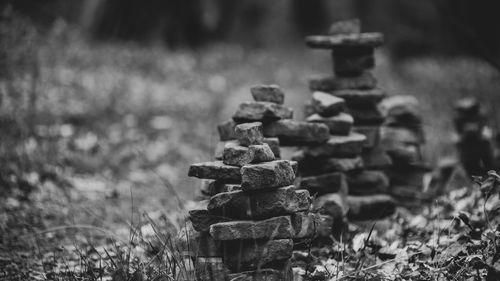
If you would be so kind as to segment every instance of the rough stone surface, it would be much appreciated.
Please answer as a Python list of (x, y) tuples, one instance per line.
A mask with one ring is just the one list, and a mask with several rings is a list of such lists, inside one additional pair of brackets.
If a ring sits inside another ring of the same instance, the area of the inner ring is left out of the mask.
[(258, 270), (254, 271), (248, 271), (237, 273), (229, 274), (227, 278), (231, 281), (284, 281), (293, 280), (293, 273), (291, 267), (285, 270), (265, 269)]
[(345, 105), (345, 101), (342, 99), (324, 92), (317, 91), (312, 94), (312, 99), (313, 105), (315, 109), (315, 112), (322, 116), (327, 117), (335, 116), (344, 110)]
[(361, 134), (365, 136), (366, 137), (366, 141), (364, 144), (364, 148), (372, 148), (378, 145), (380, 140), (380, 127), (378, 126), (357, 126), (353, 128), (353, 131)]
[(278, 137), (281, 145), (299, 145), (316, 144), (324, 142), (329, 139), (329, 129), (326, 125), (292, 120), (281, 120), (264, 125), (264, 135), (268, 137)]
[(307, 190), (294, 190), (294, 186), (284, 187), (272, 191), (255, 193), (249, 193), (241, 191), (237, 191), (217, 194), (211, 198), (207, 208), (211, 214), (229, 217), (236, 219), (260, 219), (269, 218), (275, 216), (285, 215), (307, 210), (311, 201)]
[(339, 46), (369, 46), (376, 47), (382, 45), (384, 42), (384, 38), (383, 34), (379, 33), (353, 33), (349, 34), (340, 34), (329, 36), (323, 36), (319, 35), (311, 36), (307, 36), (305, 39), (307, 46), (312, 48), (327, 49), (332, 49)]
[(396, 204), (393, 198), (387, 195), (370, 195), (366, 196), (347, 196), (347, 204), (349, 208), (347, 215), (349, 219), (354, 220), (364, 220), (379, 219), (390, 215), (394, 213), (396, 208)]
[(293, 109), (284, 106), (269, 102), (242, 102), (236, 112), (233, 116), (233, 120), (240, 123), (257, 121), (268, 122), (277, 120), (282, 119), (289, 119), (293, 118)]
[(319, 175), (324, 174), (330, 172), (347, 172), (359, 170), (363, 168), (363, 162), (361, 157), (347, 158), (319, 158), (309, 157), (305, 156), (303, 151), (299, 151), (292, 156), (292, 160), (298, 161), (300, 166), (300, 172), (302, 176), (308, 176)]
[(224, 222), (211, 225), (210, 230), (210, 235), (217, 241), (239, 240), (268, 239), (266, 240), (279, 239), (288, 239), (293, 237), (294, 231), (292, 227), (290, 216), (281, 216), (279, 217), (274, 217), (269, 219), (258, 221), (238, 221)]
[(249, 146), (249, 150), (254, 152), (253, 153), (254, 157), (252, 161), (252, 163), (258, 163), (271, 161), (275, 160), (275, 156), (272, 150), (268, 144), (266, 143), (265, 143), (261, 145), (253, 145)]
[(246, 123), (240, 124), (235, 127), (235, 134), (241, 146), (245, 146), (254, 145), (259, 145), (263, 143), (263, 130), (261, 122), (253, 122), (251, 123)]
[(329, 117), (323, 117), (318, 114), (314, 114), (310, 116), (305, 120), (308, 122), (317, 123), (321, 123), (325, 125), (329, 128), (329, 133), (332, 135), (348, 135), (351, 131), (352, 125), (353, 127), (354, 120), (352, 116), (346, 113), (342, 112), (335, 116)]
[(330, 173), (314, 176), (305, 177), (301, 178), (300, 184), (300, 188), (309, 190), (310, 194), (316, 194), (335, 193), (341, 191), (347, 192), (347, 185), (345, 177), (343, 173), (339, 172)]
[(347, 107), (359, 107), (372, 106), (377, 104), (383, 100), (387, 96), (385, 92), (377, 88), (372, 89), (361, 90), (353, 89), (346, 89), (333, 91), (329, 92), (331, 94), (345, 100)]
[(357, 125), (379, 125), (383, 123), (384, 121), (384, 117), (382, 114), (375, 105), (374, 106), (358, 108), (356, 107), (350, 107), (348, 111), (352, 116), (354, 120), (354, 124)]
[(189, 219), (191, 222), (194, 229), (199, 232), (208, 232), (209, 230), (210, 225), (221, 222), (225, 222), (230, 220), (229, 218), (210, 214), (208, 210), (190, 210), (189, 213)]
[(235, 132), (235, 127), (237, 124), (232, 120), (228, 120), (221, 123), (217, 126), (219, 134), (220, 140), (222, 141), (226, 141), (236, 139)]
[(359, 33), (361, 32), (361, 23), (359, 19), (355, 18), (355, 19), (344, 20), (335, 22), (334, 23), (330, 25), (328, 33), (330, 35), (346, 34)]
[(246, 191), (265, 190), (285, 186), (293, 184), (295, 178), (295, 174), (289, 160), (277, 160), (275, 161), (244, 166), (241, 170), (242, 184), (242, 190)]
[(369, 72), (364, 72), (360, 75), (355, 77), (331, 77), (317, 78), (313, 78), (309, 80), (309, 87), (311, 91), (318, 91), (329, 92), (338, 90), (353, 89), (371, 89), (376, 88), (377, 82), (373, 75)]
[(219, 193), (225, 192), (229, 192), (239, 190), (241, 190), (241, 185), (235, 184), (226, 183), (226, 182), (218, 180), (212, 180), (204, 179), (201, 184), (201, 188), (200, 189), (202, 194), (208, 196), (213, 196)]
[(183, 228), (181, 230), (176, 238), (179, 249), (184, 256), (197, 257), (218, 257), (222, 256), (222, 246), (221, 242), (217, 241), (212, 238), (208, 232), (201, 232), (195, 231), (191, 223), (187, 223), (187, 225)]
[(216, 161), (212, 162), (206, 162), (194, 164), (191, 165), (187, 176), (200, 178), (205, 179), (215, 179), (224, 180), (228, 182), (235, 183), (241, 182), (241, 177), (240, 168), (238, 167), (226, 165), (221, 161)]
[(264, 138), (263, 141), (264, 143), (268, 144), (276, 159), (281, 157), (280, 143), (278, 138), (274, 138)]
[(202, 281), (206, 281), (225, 280), (226, 276), (228, 275), (228, 271), (226, 267), (223, 262), (223, 259), (220, 257), (197, 257), (195, 260), (195, 267), (194, 265), (197, 280)]
[(379, 171), (374, 171), (364, 170), (364, 171), (349, 173), (347, 175), (347, 181), (349, 188), (349, 194), (354, 195), (367, 195), (376, 194), (387, 193), (389, 189), (389, 180), (387, 176), (383, 172)]
[(260, 268), (264, 268), (284, 263), (291, 258), (293, 250), (293, 239), (279, 239), (277, 240), (259, 240), (249, 241), (247, 240), (231, 241), (224, 242), (224, 253), (225, 263), (232, 272), (240, 272), (244, 270), (250, 270)]
[(366, 141), (366, 137), (363, 135), (355, 133), (352, 133), (347, 136), (333, 136), (325, 143), (321, 145), (313, 147), (308, 148), (304, 150), (305, 156), (316, 157), (331, 158), (329, 157), (349, 158), (356, 157), (360, 155), (365, 141)]
[(258, 85), (251, 87), (250, 91), (255, 101), (262, 102), (270, 102), (278, 104), (283, 104), (285, 95), (284, 94), (280, 87), (276, 85)]
[(223, 154), (223, 162), (225, 165), (238, 166), (240, 167), (248, 164), (252, 162), (255, 157), (254, 150), (252, 150), (247, 147), (236, 145), (232, 143), (227, 143), (224, 149)]
[(334, 63), (334, 70), (337, 76), (355, 76), (360, 74), (375, 67), (374, 47), (338, 47), (333, 50), (332, 56)]
[(293, 239), (305, 238), (311, 238), (317, 236), (317, 233), (321, 219), (320, 215), (315, 213), (297, 213), (291, 216), (292, 224), (294, 230), (294, 234)]

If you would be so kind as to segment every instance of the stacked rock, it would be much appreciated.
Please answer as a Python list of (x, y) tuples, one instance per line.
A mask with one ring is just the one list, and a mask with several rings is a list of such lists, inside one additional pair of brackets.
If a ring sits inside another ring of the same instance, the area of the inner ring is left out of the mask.
[[(383, 35), (379, 33), (360, 33), (360, 20), (349, 20), (335, 23), (330, 27), (329, 34), (324, 36), (307, 36), (305, 42), (311, 48), (331, 50), (332, 54), (334, 75), (322, 78), (314, 78), (309, 81), (309, 87), (312, 92), (312, 100), (306, 107), (307, 121), (326, 124), (329, 128), (331, 136), (328, 142), (321, 146), (305, 148), (301, 156), (296, 158), (299, 162), (300, 171), (303, 176), (303, 185), (315, 193), (330, 194), (342, 189), (341, 186), (348, 186), (347, 206), (349, 210), (347, 214), (350, 219), (370, 219), (382, 217), (392, 213), (395, 208), (394, 202), (390, 196), (384, 194), (388, 192), (389, 182), (387, 177), (380, 169), (385, 168), (391, 164), (390, 160), (379, 145), (381, 125), (385, 120), (378, 108), (378, 103), (386, 96), (384, 92), (376, 87), (377, 82), (370, 71), (375, 66), (374, 49), (383, 43)], [(338, 200), (338, 196), (327, 195), (333, 199), (318, 198), (318, 208), (329, 209), (322, 206), (334, 199)]]
[[(206, 209), (190, 210), (189, 217), (197, 236), (204, 236), (204, 240), (193, 241), (198, 252), (194, 253), (190, 252), (199, 267), (203, 268), (208, 274), (198, 274), (199, 280), (292, 280), (292, 273), (290, 263), (295, 240), (315, 237), (319, 217), (309, 212), (311, 200), (308, 190), (296, 190), (294, 185), (297, 163), (293, 161), (277, 160), (271, 148), (265, 141), (264, 134), (266, 127), (292, 117), (292, 110), (281, 105), (283, 100), (282, 95), (275, 91), (270, 91), (268, 86), (264, 94), (260, 95), (253, 89), (252, 93), (256, 101), (242, 103), (233, 117), (236, 123), (233, 135), (235, 139), (226, 142), (222, 154), (222, 161), (200, 163), (191, 165), (189, 172), (189, 176), (212, 180), (211, 197)], [(201, 264), (199, 260), (213, 264)], [(214, 250), (205, 251), (208, 247)]]
[(381, 142), (387, 153), (391, 158), (393, 165), (386, 170), (391, 182), (390, 194), (397, 199), (401, 203), (409, 207), (414, 206), (419, 206), (425, 198), (424, 195), (425, 177), (432, 169), (429, 164), (424, 163), (421, 146), (425, 143), (425, 137), (423, 131), (421, 111), (419, 103), (415, 97), (411, 96), (398, 95), (387, 98), (380, 104), (380, 109), (385, 117), (385, 121), (381, 131)]

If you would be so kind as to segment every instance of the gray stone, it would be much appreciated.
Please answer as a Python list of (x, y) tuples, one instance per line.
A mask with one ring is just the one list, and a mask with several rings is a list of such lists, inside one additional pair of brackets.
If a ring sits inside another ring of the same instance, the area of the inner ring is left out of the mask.
[(365, 125), (379, 125), (383, 123), (385, 119), (384, 118), (384, 117), (377, 107), (374, 105), (375, 106), (356, 108), (358, 107), (350, 107), (348, 111), (349, 114), (353, 117), (355, 126), (356, 125), (362, 126)]
[(224, 181), (203, 179), (201, 186), (201, 192), (203, 195), (210, 196), (210, 197), (223, 192), (229, 192), (239, 190), (241, 190), (241, 185), (228, 183)]
[(334, 220), (332, 216), (322, 214), (318, 214), (319, 216), (319, 220), (317, 225), (316, 234), (317, 237), (328, 237), (330, 236), (332, 232), (332, 228), (334, 224)]
[(379, 33), (352, 33), (350, 34), (340, 34), (329, 36), (325, 36), (317, 35), (313, 36), (309, 36), (305, 37), (306, 45), (311, 48), (328, 49), (333, 49), (340, 46), (365, 46), (378, 47), (384, 43), (384, 38), (383, 34)]
[(303, 115), (305, 116), (309, 116), (315, 114), (315, 109), (312, 103), (312, 100), (308, 100), (304, 103), (303, 110)]
[(359, 75), (365, 71), (375, 68), (374, 47), (339, 47), (335, 48), (332, 52), (332, 58), (334, 62), (334, 71), (337, 76), (355, 76)]
[(342, 99), (326, 93), (318, 91), (315, 91), (312, 95), (312, 99), (313, 105), (315, 109), (315, 112), (322, 116), (327, 117), (335, 116), (344, 110), (345, 105), (345, 101)]
[(242, 183), (242, 190), (245, 191), (266, 190), (293, 184), (295, 178), (295, 174), (289, 160), (277, 160), (275, 161), (249, 165), (242, 167), (241, 171)]
[(262, 269), (254, 271), (248, 271), (237, 273), (229, 274), (227, 278), (231, 281), (286, 281), (293, 280), (293, 273), (291, 267), (284, 270), (266, 269)]
[(264, 125), (264, 135), (267, 137), (278, 137), (281, 145), (304, 145), (322, 143), (329, 139), (329, 130), (327, 126), (322, 124), (312, 123), (300, 121), (288, 120), (281, 120)]
[(353, 220), (365, 220), (380, 219), (388, 216), (394, 213), (396, 208), (396, 204), (394, 200), (391, 196), (387, 195), (369, 195), (365, 196), (347, 196), (347, 204), (349, 208), (347, 215), (348, 219)]
[(304, 149), (305, 156), (315, 157), (332, 158), (330, 157), (349, 158), (356, 157), (360, 155), (365, 141), (366, 141), (366, 137), (363, 135), (355, 133), (352, 133), (347, 136), (333, 136), (325, 143), (321, 145), (307, 148), (308, 149)]
[(252, 163), (256, 163), (267, 162), (275, 160), (275, 156), (272, 150), (268, 144), (266, 143), (265, 143), (261, 145), (253, 145), (249, 146), (249, 150), (254, 152), (253, 153), (254, 157), (252, 161)]
[(216, 146), (214, 153), (214, 159), (217, 160), (221, 160), (223, 159), (223, 155), (224, 149), (226, 145), (227, 142), (223, 141), (219, 141)]
[(188, 176), (200, 178), (205, 179), (215, 179), (222, 180), (233, 183), (237, 183), (241, 182), (241, 178), (240, 167), (231, 166), (223, 164), (222, 161), (215, 161), (213, 162), (207, 162), (192, 164), (189, 169)]
[(345, 100), (347, 107), (361, 107), (377, 105), (380, 102), (387, 96), (385, 92), (377, 88), (372, 89), (367, 89), (363, 90), (353, 89), (347, 89), (331, 91), (329, 93)]
[(365, 136), (367, 140), (364, 144), (364, 148), (372, 148), (378, 145), (380, 140), (380, 127), (378, 126), (356, 126), (353, 128), (354, 132), (355, 132), (359, 133)]
[(308, 117), (306, 120), (308, 122), (325, 124), (329, 129), (329, 133), (332, 135), (347, 135), (350, 133), (354, 120), (352, 116), (346, 113), (342, 112), (335, 116), (329, 117), (323, 117), (318, 114), (314, 114)]
[(385, 169), (389, 167), (393, 164), (392, 160), (383, 148), (379, 146), (378, 146), (368, 150), (365, 150), (362, 156), (364, 167), (367, 169)]
[(355, 172), (347, 174), (347, 181), (349, 188), (349, 194), (354, 195), (369, 195), (376, 194), (387, 193), (389, 189), (389, 179), (383, 172), (379, 171), (373, 171), (365, 170), (363, 171)]
[(276, 240), (240, 240), (224, 242), (224, 255), (225, 263), (232, 272), (240, 272), (244, 270), (249, 270), (261, 268), (265, 268), (269, 266), (275, 266), (280, 263), (284, 263), (291, 258), (293, 250), (293, 240), (289, 239), (280, 239)]
[(282, 216), (278, 217), (275, 217), (259, 221), (238, 221), (224, 222), (211, 225), (210, 230), (210, 234), (216, 241), (241, 240), (266, 239), (268, 240), (279, 239), (288, 239), (293, 237), (294, 231), (292, 227), (290, 216)]
[(261, 122), (253, 122), (251, 123), (246, 123), (240, 124), (235, 127), (235, 134), (241, 146), (245, 146), (254, 145), (259, 145), (263, 143), (263, 130)]
[(308, 210), (310, 205), (311, 199), (307, 190), (295, 190), (294, 186), (289, 186), (276, 189), (272, 191), (255, 193), (249, 193), (241, 191), (236, 191), (217, 194), (211, 198), (207, 208), (211, 214), (228, 217), (236, 219), (262, 219), (277, 216), (291, 214), (296, 212)]
[(226, 217), (218, 216), (211, 214), (210, 214), (208, 210), (190, 210), (189, 213), (189, 219), (191, 222), (194, 229), (199, 232), (208, 232), (209, 230), (210, 225), (217, 223), (222, 222), (230, 221), (230, 219)]
[(233, 120), (239, 123), (256, 121), (267, 122), (273, 121), (281, 119), (289, 119), (293, 118), (293, 109), (279, 105), (274, 103), (266, 102), (245, 102), (240, 104), (236, 112), (233, 116)]
[(311, 91), (319, 91), (328, 92), (340, 90), (351, 89), (371, 89), (375, 88), (377, 84), (376, 80), (370, 72), (363, 72), (361, 75), (353, 77), (333, 77), (313, 78), (309, 80), (309, 87)]
[(334, 233), (339, 231), (344, 222), (344, 218), (347, 212), (347, 208), (345, 194), (335, 193), (330, 194), (326, 194), (321, 196), (316, 197), (313, 202), (313, 211), (317, 212), (320, 214), (325, 215), (331, 217), (327, 221), (333, 223), (329, 226)]
[(330, 26), (328, 33), (330, 35), (346, 34), (359, 33), (361, 32), (361, 23), (359, 19), (355, 18), (355, 19), (344, 20), (335, 22), (332, 24)]
[(280, 158), (281, 157), (280, 144), (279, 140), (280, 139), (272, 137), (274, 138), (264, 138), (263, 141), (264, 143), (268, 144), (271, 150), (276, 158)]
[(217, 126), (219, 134), (220, 140), (222, 141), (226, 141), (236, 139), (235, 130), (235, 128), (237, 124), (232, 120), (228, 120), (221, 123)]
[(412, 96), (408, 95), (395, 95), (397, 96), (392, 96), (385, 99), (380, 103), (379, 107), (386, 120), (385, 124), (391, 126), (414, 128), (419, 128), (422, 124), (422, 117), (420, 104), (416, 98)]
[(178, 248), (181, 252), (183, 256), (198, 257), (218, 257), (222, 256), (222, 246), (221, 242), (217, 241), (212, 238), (208, 232), (201, 232), (195, 231), (191, 223), (187, 223), (186, 226), (181, 229), (176, 238), (176, 244)]
[(226, 267), (223, 262), (223, 257), (197, 257), (195, 260), (195, 266), (196, 280), (201, 281), (209, 281), (224, 280), (229, 273)]
[(331, 172), (347, 172), (359, 170), (363, 168), (363, 162), (361, 157), (347, 158), (321, 158), (309, 157), (305, 156), (303, 151), (299, 151), (292, 156), (292, 160), (297, 160), (300, 164), (300, 172), (302, 176), (310, 176), (319, 175)]
[(270, 102), (278, 104), (283, 104), (284, 102), (284, 94), (280, 87), (276, 85), (257, 85), (252, 87), (251, 87), (250, 91), (255, 101)]
[(347, 184), (346, 179), (343, 173), (339, 172), (330, 173), (314, 176), (305, 177), (301, 178), (300, 183), (300, 188), (308, 190), (311, 194), (316, 194), (335, 193), (341, 191), (347, 192)]
[(232, 143), (227, 143), (224, 149), (223, 154), (223, 163), (227, 165), (236, 166), (241, 167), (250, 163), (254, 160), (255, 156), (255, 151), (247, 147), (236, 145)]
[(293, 239), (305, 238), (312, 238), (317, 236), (317, 232), (322, 219), (320, 215), (315, 213), (304, 213), (300, 212), (302, 213), (297, 213), (291, 216), (292, 224), (294, 230), (294, 234)]

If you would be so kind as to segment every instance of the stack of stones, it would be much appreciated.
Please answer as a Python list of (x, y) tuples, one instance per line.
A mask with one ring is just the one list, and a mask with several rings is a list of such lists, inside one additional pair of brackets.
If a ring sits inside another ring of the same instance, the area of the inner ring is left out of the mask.
[[(292, 280), (290, 261), (295, 241), (314, 237), (317, 233), (319, 217), (309, 212), (311, 200), (308, 190), (296, 190), (294, 185), (297, 169), (297, 162), (277, 159), (265, 137), (266, 128), (275, 128), (279, 124), (292, 122), (292, 110), (283, 106), (283, 95), (276, 87), (260, 86), (251, 90), (255, 101), (242, 103), (233, 117), (235, 124), (231, 139), (225, 142), (221, 160), (190, 165), (189, 176), (211, 180), (207, 193), (211, 196), (206, 208), (189, 211), (192, 228), (190, 240), (188, 254), (195, 260), (198, 280)], [(302, 138), (307, 137), (300, 134), (293, 133)]]
[(472, 97), (467, 97), (459, 100), (455, 105), (455, 116), (454, 121), (455, 129), (458, 135), (456, 143), (460, 161), (469, 176), (482, 176), (488, 171), (494, 168), (494, 151), (491, 130), (487, 125), (487, 120), (486, 115), (478, 100)]
[(333, 199), (318, 197), (318, 208), (331, 209), (323, 205), (339, 198), (331, 193), (348, 189), (347, 204), (348, 210), (347, 214), (348, 218), (357, 220), (372, 219), (386, 216), (394, 212), (395, 206), (393, 199), (388, 195), (389, 181), (382, 169), (388, 167), (391, 163), (389, 158), (380, 147), (380, 126), (385, 120), (378, 108), (378, 103), (386, 96), (384, 92), (376, 87), (377, 82), (370, 71), (375, 66), (374, 49), (383, 43), (383, 35), (379, 33), (360, 33), (360, 20), (350, 20), (333, 23), (327, 36), (309, 36), (305, 39), (308, 46), (312, 48), (330, 50), (332, 54), (334, 75), (310, 80), (309, 87), (312, 92), (312, 101), (306, 107), (307, 122), (327, 124), (331, 137), (325, 145), (305, 148), (300, 155), (295, 158), (299, 161), (300, 172), (303, 177), (301, 185), (318, 195), (326, 194)]

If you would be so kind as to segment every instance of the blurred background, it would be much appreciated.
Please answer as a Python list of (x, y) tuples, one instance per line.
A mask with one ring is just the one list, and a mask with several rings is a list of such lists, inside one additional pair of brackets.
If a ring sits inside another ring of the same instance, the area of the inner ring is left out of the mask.
[[(307, 49), (302, 41), (305, 35), (325, 33), (333, 21), (359, 17), (362, 21), (363, 31), (379, 31), (385, 34), (386, 43), (376, 54), (377, 66), (374, 72), (380, 87), (390, 95), (413, 95), (420, 101), (427, 139), (424, 152), (429, 162), (435, 164), (443, 157), (453, 155), (453, 104), (459, 97), (474, 96), (481, 101), (488, 113), (490, 125), (495, 132), (499, 130), (500, 80), (500, 2), (493, 0), (426, 0), (412, 1), (390, 0), (275, 0), (140, 0), (2, 0), (0, 6), (0, 191), (3, 196), (17, 201), (42, 202), (44, 198), (71, 198), (72, 202), (48, 200), (52, 205), (42, 204), (43, 212), (33, 212), (33, 217), (48, 213), (62, 220), (69, 218), (76, 222), (91, 220), (91, 224), (104, 225), (118, 221), (133, 208), (155, 211), (177, 205), (194, 196), (199, 181), (186, 176), (191, 163), (211, 160), (218, 140), (216, 124), (231, 117), (239, 103), (250, 99), (249, 89), (253, 84), (272, 83), (280, 85), (286, 94), (286, 104), (295, 108), (297, 120), (302, 118), (302, 107), (310, 95), (307, 85), (308, 76), (332, 73), (331, 58), (328, 52)], [(57, 218), (46, 223), (57, 226)]]

